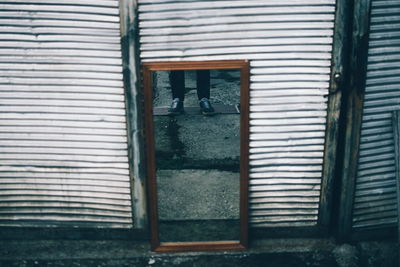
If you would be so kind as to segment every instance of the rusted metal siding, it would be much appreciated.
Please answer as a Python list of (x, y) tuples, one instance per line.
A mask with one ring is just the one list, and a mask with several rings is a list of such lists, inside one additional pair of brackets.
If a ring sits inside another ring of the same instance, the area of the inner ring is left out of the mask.
[(251, 65), (250, 102), (250, 221), (252, 227), (289, 226), (311, 226), (317, 224), (323, 161), (332, 42), (335, 6), (335, 0), (238, 1), (181, 1), (139, 0), (139, 18), (141, 57), (142, 62), (166, 61), (248, 59)]
[(119, 0), (3, 0), (0, 4), (0, 226), (44, 226), (132, 227), (130, 184), (127, 151), (126, 115), (121, 60)]
[(394, 143), (391, 117), (392, 111), (400, 109), (400, 67), (400, 1), (392, 1), (372, 0), (371, 5), (370, 35), (368, 57), (367, 75), (360, 145), (360, 151), (353, 212), (353, 227), (358, 228), (370, 226), (382, 226), (397, 225), (396, 187)]

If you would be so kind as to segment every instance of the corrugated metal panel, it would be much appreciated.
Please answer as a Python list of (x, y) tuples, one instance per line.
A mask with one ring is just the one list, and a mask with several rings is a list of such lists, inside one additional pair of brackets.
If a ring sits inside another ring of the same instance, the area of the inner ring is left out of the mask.
[(53, 226), (57, 225), (95, 227), (132, 227), (130, 184), (128, 165), (124, 90), (122, 80), (122, 69), (119, 16), (119, 0), (2, 0), (0, 6), (0, 226)]
[(317, 225), (323, 159), (323, 155), (333, 29), (334, 23), (335, 0), (239, 1), (180, 1), (140, 0), (139, 5), (139, 18), (141, 53), (141, 58), (143, 62), (165, 61), (247, 59), (251, 63), (250, 106), (250, 222), (253, 227)]
[(366, 87), (360, 145), (360, 152), (355, 195), (353, 224), (356, 228), (370, 226), (395, 225), (397, 221), (395, 164), (394, 159), (394, 144), (392, 127), (391, 112), (400, 108), (400, 1), (372, 0), (367, 74)]

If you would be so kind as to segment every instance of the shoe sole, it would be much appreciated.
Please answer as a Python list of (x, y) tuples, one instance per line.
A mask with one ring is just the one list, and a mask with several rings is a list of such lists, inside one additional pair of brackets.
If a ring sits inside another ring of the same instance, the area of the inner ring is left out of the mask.
[(181, 111), (179, 112), (168, 112), (168, 114), (166, 115), (171, 116), (176, 116), (180, 115), (184, 113), (185, 112)]
[(206, 112), (202, 112), (203, 115), (207, 116), (211, 116), (215, 115), (215, 112), (209, 112), (211, 113)]

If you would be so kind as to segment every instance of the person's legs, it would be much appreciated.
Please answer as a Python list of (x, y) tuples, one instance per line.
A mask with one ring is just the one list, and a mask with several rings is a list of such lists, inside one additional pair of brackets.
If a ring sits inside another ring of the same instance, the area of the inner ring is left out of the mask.
[(198, 70), (197, 73), (197, 93), (202, 114), (207, 115), (212, 115), (214, 114), (214, 110), (209, 101), (210, 95), (210, 71), (208, 70)]
[(181, 101), (183, 101), (185, 96), (184, 91), (185, 86), (184, 81), (185, 80), (184, 75), (184, 71), (178, 70), (180, 71), (170, 71), (169, 78), (172, 91), (172, 99), (180, 98), (178, 99)]
[(172, 98), (173, 100), (169, 109), (168, 110), (168, 114), (171, 115), (178, 115), (184, 112), (183, 103), (185, 94), (184, 75), (184, 71), (171, 71), (169, 75), (169, 79), (172, 92)]
[(210, 71), (208, 70), (197, 70), (196, 75), (197, 73), (197, 91), (198, 99), (201, 100), (202, 98), (206, 98), (209, 99), (210, 97)]

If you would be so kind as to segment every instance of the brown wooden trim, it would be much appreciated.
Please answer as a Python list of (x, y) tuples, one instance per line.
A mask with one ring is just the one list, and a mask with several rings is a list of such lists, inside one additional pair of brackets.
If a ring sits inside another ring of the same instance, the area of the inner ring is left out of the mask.
[(248, 65), (248, 60), (214, 60), (212, 61), (189, 61), (167, 62), (146, 62), (142, 64), (150, 71), (156, 71), (177, 70), (191, 70), (214, 69), (240, 69)]
[[(145, 120), (147, 163), (147, 173), (148, 201), (151, 238), (151, 246), (153, 251), (160, 252), (188, 251), (223, 250), (238, 250), (245, 249), (248, 244), (248, 194), (249, 128), (249, 83), (250, 69), (248, 60), (220, 60), (216, 61), (191, 61), (169, 62), (159, 62), (143, 63), (142, 67), (143, 75), (145, 116)], [(157, 188), (155, 162), (155, 150), (153, 125), (152, 86), (152, 71), (179, 70), (197, 70), (199, 69), (239, 69), (241, 73), (240, 83), (241, 97), (240, 129), (241, 143), (240, 175), (241, 179), (240, 184), (240, 241), (221, 241), (199, 242), (180, 242), (160, 243), (158, 225)]]
[(152, 250), (158, 247), (160, 243), (158, 233), (158, 218), (157, 191), (157, 184), (155, 168), (155, 150), (153, 124), (152, 113), (152, 75), (145, 65), (143, 68), (143, 78), (145, 109), (145, 125), (147, 165), (147, 180), (148, 196), (149, 218), (150, 226), (151, 244)]
[(162, 244), (153, 251), (158, 252), (177, 252), (200, 251), (205, 251), (210, 250), (214, 251), (223, 250), (243, 250), (247, 248), (238, 241), (210, 241), (208, 242), (172, 242), (160, 243)]
[(250, 67), (247, 62), (241, 67), (240, 84), (241, 107), (240, 136), (240, 177), (240, 217), (241, 231), (240, 240), (242, 245), (246, 247), (248, 246), (248, 209), (249, 171), (249, 105), (250, 89), (249, 91), (250, 71)]

